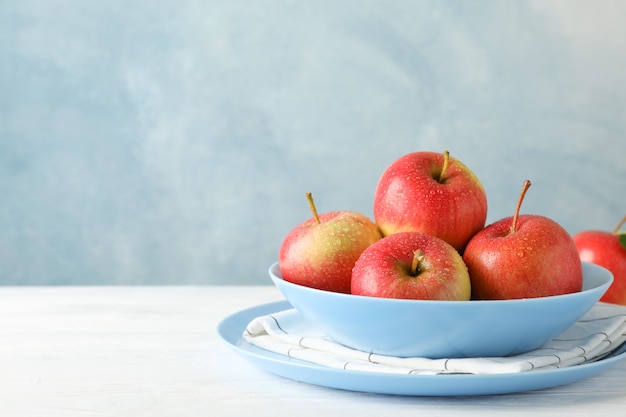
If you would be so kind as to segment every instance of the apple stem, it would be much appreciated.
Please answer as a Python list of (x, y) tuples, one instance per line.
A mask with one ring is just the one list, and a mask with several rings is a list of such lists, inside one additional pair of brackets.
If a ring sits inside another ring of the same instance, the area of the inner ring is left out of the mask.
[(444, 161), (443, 159), (443, 164), (438, 180), (439, 183), (443, 182), (443, 179), (448, 167), (449, 163), (449, 152), (448, 150), (444, 150), (443, 155)]
[(425, 256), (423, 251), (420, 249), (414, 250), (411, 268), (411, 275), (415, 276), (418, 274), (419, 270), (419, 266), (423, 261)]
[(519, 214), (522, 203), (523, 200), (528, 189), (531, 185), (531, 183), (529, 180), (525, 180), (522, 189), (520, 196), (518, 200), (517, 204), (513, 218), (513, 220), (510, 231), (511, 234), (516, 233), (518, 228), (518, 224), (517, 226)]
[(311, 192), (308, 192), (305, 194), (309, 204), (312, 213), (318, 225), (319, 223), (320, 225), (320, 219), (316, 208), (314, 202)]
[(625, 217), (621, 220), (613, 231), (613, 234), (618, 234), (618, 233), (621, 228), (626, 222), (626, 216), (623, 216)]

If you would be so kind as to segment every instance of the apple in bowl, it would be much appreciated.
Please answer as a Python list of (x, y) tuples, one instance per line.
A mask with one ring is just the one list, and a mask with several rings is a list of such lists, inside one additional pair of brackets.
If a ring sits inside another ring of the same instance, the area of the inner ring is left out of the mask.
[(429, 234), (418, 232), (403, 232), (388, 236), (369, 246), (357, 260), (352, 272), (351, 293), (356, 295), (391, 298), (432, 300), (465, 301), (470, 299), (471, 291), (470, 279), (466, 265), (457, 250), (445, 241)]
[(421, 151), (407, 154), (399, 158), (386, 168), (380, 177), (375, 191), (373, 208), (374, 218), (384, 236), (399, 232), (414, 231), (426, 233), (439, 237), (461, 252), (471, 237), (484, 227), (487, 214), (487, 200), (485, 191), (478, 177), (461, 161), (450, 156), (448, 151), (441, 153)]
[(581, 262), (573, 240), (566, 230), (555, 221), (546, 217), (537, 215), (519, 215), (521, 204), (531, 183), (527, 179), (524, 183), (514, 216), (501, 219), (479, 231), (467, 244), (463, 256), (471, 277), (473, 299), (498, 299), (503, 300), (552, 296), (579, 292), (582, 287), (583, 278)]
[(346, 293), (350, 293), (352, 269), (357, 259), (368, 246), (382, 238), (381, 234), (376, 224), (364, 214), (348, 210), (341, 210), (318, 214), (311, 193), (306, 193), (313, 217), (294, 227), (284, 238), (279, 250), (279, 263), (282, 276), (285, 280), (310, 287), (326, 290)]

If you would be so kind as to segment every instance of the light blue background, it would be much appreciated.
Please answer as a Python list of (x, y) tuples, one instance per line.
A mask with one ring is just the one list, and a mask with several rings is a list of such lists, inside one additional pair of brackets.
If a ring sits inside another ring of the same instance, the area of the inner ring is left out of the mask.
[(303, 193), (313, 191), (319, 211), (354, 209), (371, 216), (373, 194), (379, 174), (397, 157), (416, 150), (450, 151), (480, 176), (490, 200), (489, 222), (512, 214), (524, 178), (534, 182), (521, 211), (551, 216), (572, 233), (589, 228), (612, 229), (625, 213), (626, 162), (626, 2), (620, 1), (249, 1), (155, 0), (151, 1), (0, 0), (0, 284), (270, 284), (267, 272), (287, 231), (311, 215)]

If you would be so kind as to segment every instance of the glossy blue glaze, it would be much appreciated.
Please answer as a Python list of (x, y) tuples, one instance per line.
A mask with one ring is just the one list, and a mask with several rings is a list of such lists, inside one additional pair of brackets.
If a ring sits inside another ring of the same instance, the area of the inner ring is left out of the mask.
[(525, 352), (539, 347), (563, 331), (575, 322), (595, 304), (609, 287), (614, 277), (605, 268), (583, 262), (583, 290), (578, 293), (549, 297), (515, 300), (479, 301), (457, 301), (404, 300), (357, 296), (314, 289), (282, 280), (277, 262), (269, 268), (270, 277), (288, 301), (310, 322), (314, 324), (337, 342), (362, 351), (401, 357), (420, 356), (434, 358), (461, 357), (503, 356)]

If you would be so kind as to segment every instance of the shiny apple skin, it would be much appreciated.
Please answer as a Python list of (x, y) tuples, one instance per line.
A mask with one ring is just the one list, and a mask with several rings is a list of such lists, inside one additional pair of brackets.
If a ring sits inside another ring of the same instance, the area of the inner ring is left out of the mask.
[(577, 233), (573, 238), (579, 252), (580, 258), (583, 261), (590, 262), (606, 268), (614, 275), (614, 281), (605, 294), (601, 297), (601, 301), (615, 304), (626, 305), (626, 249), (619, 243), (619, 235), (605, 231), (590, 230)]
[[(402, 232), (385, 237), (367, 248), (358, 259), (353, 269), (351, 291), (354, 295), (388, 298), (427, 300), (466, 301), (470, 299), (471, 292), (468, 271), (460, 255), (455, 248), (437, 237), (419, 232)], [(415, 277), (410, 271), (415, 250), (420, 250), (424, 253), (423, 269)]]
[(385, 236), (400, 232), (417, 231), (434, 235), (449, 243), (461, 253), (471, 237), (484, 227), (487, 214), (487, 197), (482, 184), (476, 175), (460, 161), (451, 156), (443, 181), (439, 183), (438, 178), (442, 169), (444, 158), (443, 154), (423, 151), (406, 154), (393, 162), (382, 174), (378, 181), (374, 199), (374, 219)]
[(322, 290), (346, 293), (350, 293), (352, 268), (360, 255), (368, 246), (382, 238), (382, 234), (375, 223), (365, 215), (357, 212), (346, 210), (341, 210), (319, 214), (320, 224), (311, 218), (292, 229), (283, 240), (279, 252), (279, 264), (281, 273), (284, 279), (290, 282)]
[(535, 215), (520, 215), (518, 219), (518, 231), (510, 234), (513, 217), (507, 217), (488, 226), (474, 236), (468, 244), (463, 255), (471, 278), (473, 299), (512, 299), (533, 298), (566, 294), (582, 291), (582, 265), (571, 235), (555, 221), (543, 216)]

